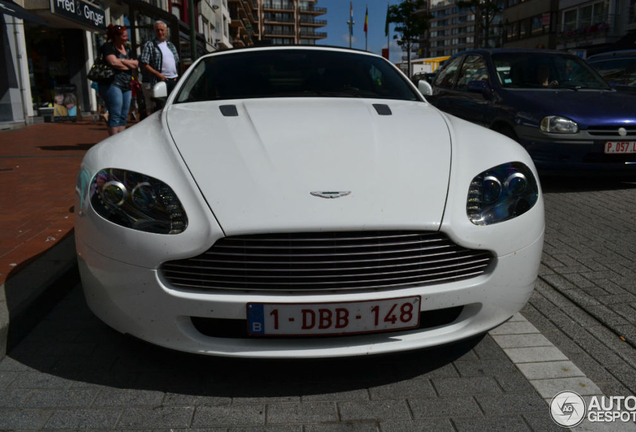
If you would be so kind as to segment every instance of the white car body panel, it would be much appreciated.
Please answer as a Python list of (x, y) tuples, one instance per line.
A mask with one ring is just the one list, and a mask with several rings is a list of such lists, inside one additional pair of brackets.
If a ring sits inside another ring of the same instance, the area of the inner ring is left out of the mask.
[[(174, 105), (167, 111), (167, 123), (173, 138), (188, 167), (227, 235), (265, 231), (341, 230), (363, 227), (368, 230), (386, 227), (438, 230), (446, 200), (446, 188), (437, 186), (448, 183), (450, 164), (450, 143), (447, 127), (440, 114), (425, 103), (390, 101), (392, 115), (380, 116), (371, 105), (388, 101), (363, 99), (330, 100), (323, 98), (280, 98), (196, 103)], [(352, 193), (339, 199), (322, 199), (309, 194), (315, 191), (346, 191)], [(236, 105), (239, 116), (209, 115), (220, 111), (218, 105)], [(428, 124), (426, 135), (419, 134), (423, 124)], [(420, 185), (436, 185), (424, 188)]]
[[(176, 93), (171, 93), (164, 111), (90, 149), (83, 160), (76, 195), (75, 232), (82, 286), (90, 309), (103, 321), (119, 331), (167, 348), (202, 354), (237, 357), (290, 358), (336, 357), (401, 351), (435, 346), (482, 334), (517, 313), (531, 295), (541, 259), (544, 230), (544, 210), (541, 189), (537, 203), (529, 210), (516, 218), (485, 226), (477, 226), (467, 218), (467, 196), (470, 182), (483, 171), (511, 161), (525, 164), (538, 180), (536, 169), (525, 150), (507, 137), (440, 112), (426, 102), (340, 98), (285, 98), (201, 102), (171, 105)], [(440, 231), (461, 247), (491, 251), (494, 262), (482, 275), (457, 281), (426, 284), (397, 289), (295, 292), (239, 291), (175, 288), (161, 273), (161, 263), (199, 256), (225, 236), (271, 233), (367, 231)], [(374, 300), (421, 295), (421, 312), (463, 306), (460, 316), (451, 323), (439, 327), (345, 337), (273, 339), (205, 336), (196, 329), (190, 317), (246, 321), (246, 303), (319, 303)], [(154, 234), (122, 227), (97, 214), (89, 200), (90, 179), (107, 167), (139, 172), (165, 182), (179, 198), (188, 216), (188, 229), (177, 235)], [(348, 195), (333, 200), (309, 195), (315, 191), (351, 191)], [(222, 117), (219, 105), (236, 105), (238, 117)], [(373, 103), (388, 104), (393, 115), (377, 115)], [(230, 50), (216, 55), (232, 55)]]

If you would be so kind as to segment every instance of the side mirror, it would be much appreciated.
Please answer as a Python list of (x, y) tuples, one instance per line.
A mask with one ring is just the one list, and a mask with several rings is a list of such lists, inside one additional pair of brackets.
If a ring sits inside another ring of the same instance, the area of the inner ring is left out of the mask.
[(475, 93), (480, 93), (488, 98), (490, 96), (492, 89), (489, 83), (485, 81), (470, 81), (467, 85), (467, 91)]
[(155, 84), (152, 89), (152, 98), (157, 99), (166, 99), (168, 95), (168, 91), (166, 82), (160, 81)]
[(433, 90), (431, 85), (425, 80), (419, 80), (418, 83), (418, 89), (423, 96), (432, 96), (433, 94)]

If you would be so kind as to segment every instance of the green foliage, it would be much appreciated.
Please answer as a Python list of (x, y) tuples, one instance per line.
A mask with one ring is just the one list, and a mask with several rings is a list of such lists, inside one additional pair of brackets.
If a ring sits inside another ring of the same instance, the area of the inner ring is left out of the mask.
[(403, 0), (400, 4), (389, 6), (388, 10), (387, 21), (396, 24), (395, 29), (396, 34), (393, 39), (398, 39), (398, 45), (407, 48), (418, 41), (428, 28), (428, 20), (433, 17), (426, 11), (426, 0)]

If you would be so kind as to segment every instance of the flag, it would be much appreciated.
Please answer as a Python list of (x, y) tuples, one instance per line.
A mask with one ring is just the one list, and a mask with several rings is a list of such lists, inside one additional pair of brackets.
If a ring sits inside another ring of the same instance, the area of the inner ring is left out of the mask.
[(364, 25), (364, 29), (365, 35), (368, 31), (368, 4), (366, 7), (365, 21)]
[(353, 34), (353, 9), (352, 2), (350, 2), (350, 26), (349, 24), (350, 32), (350, 36), (354, 35)]
[(387, 10), (385, 26), (385, 36), (387, 36), (388, 38), (389, 32), (389, 3), (387, 3)]

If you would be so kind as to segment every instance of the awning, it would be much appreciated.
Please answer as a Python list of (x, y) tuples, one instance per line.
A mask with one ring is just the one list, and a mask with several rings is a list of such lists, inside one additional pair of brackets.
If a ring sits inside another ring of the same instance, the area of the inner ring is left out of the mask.
[(10, 15), (19, 19), (25, 20), (37, 24), (43, 25), (47, 25), (47, 23), (39, 17), (23, 8), (12, 2), (7, 0), (0, 0), (0, 13)]

